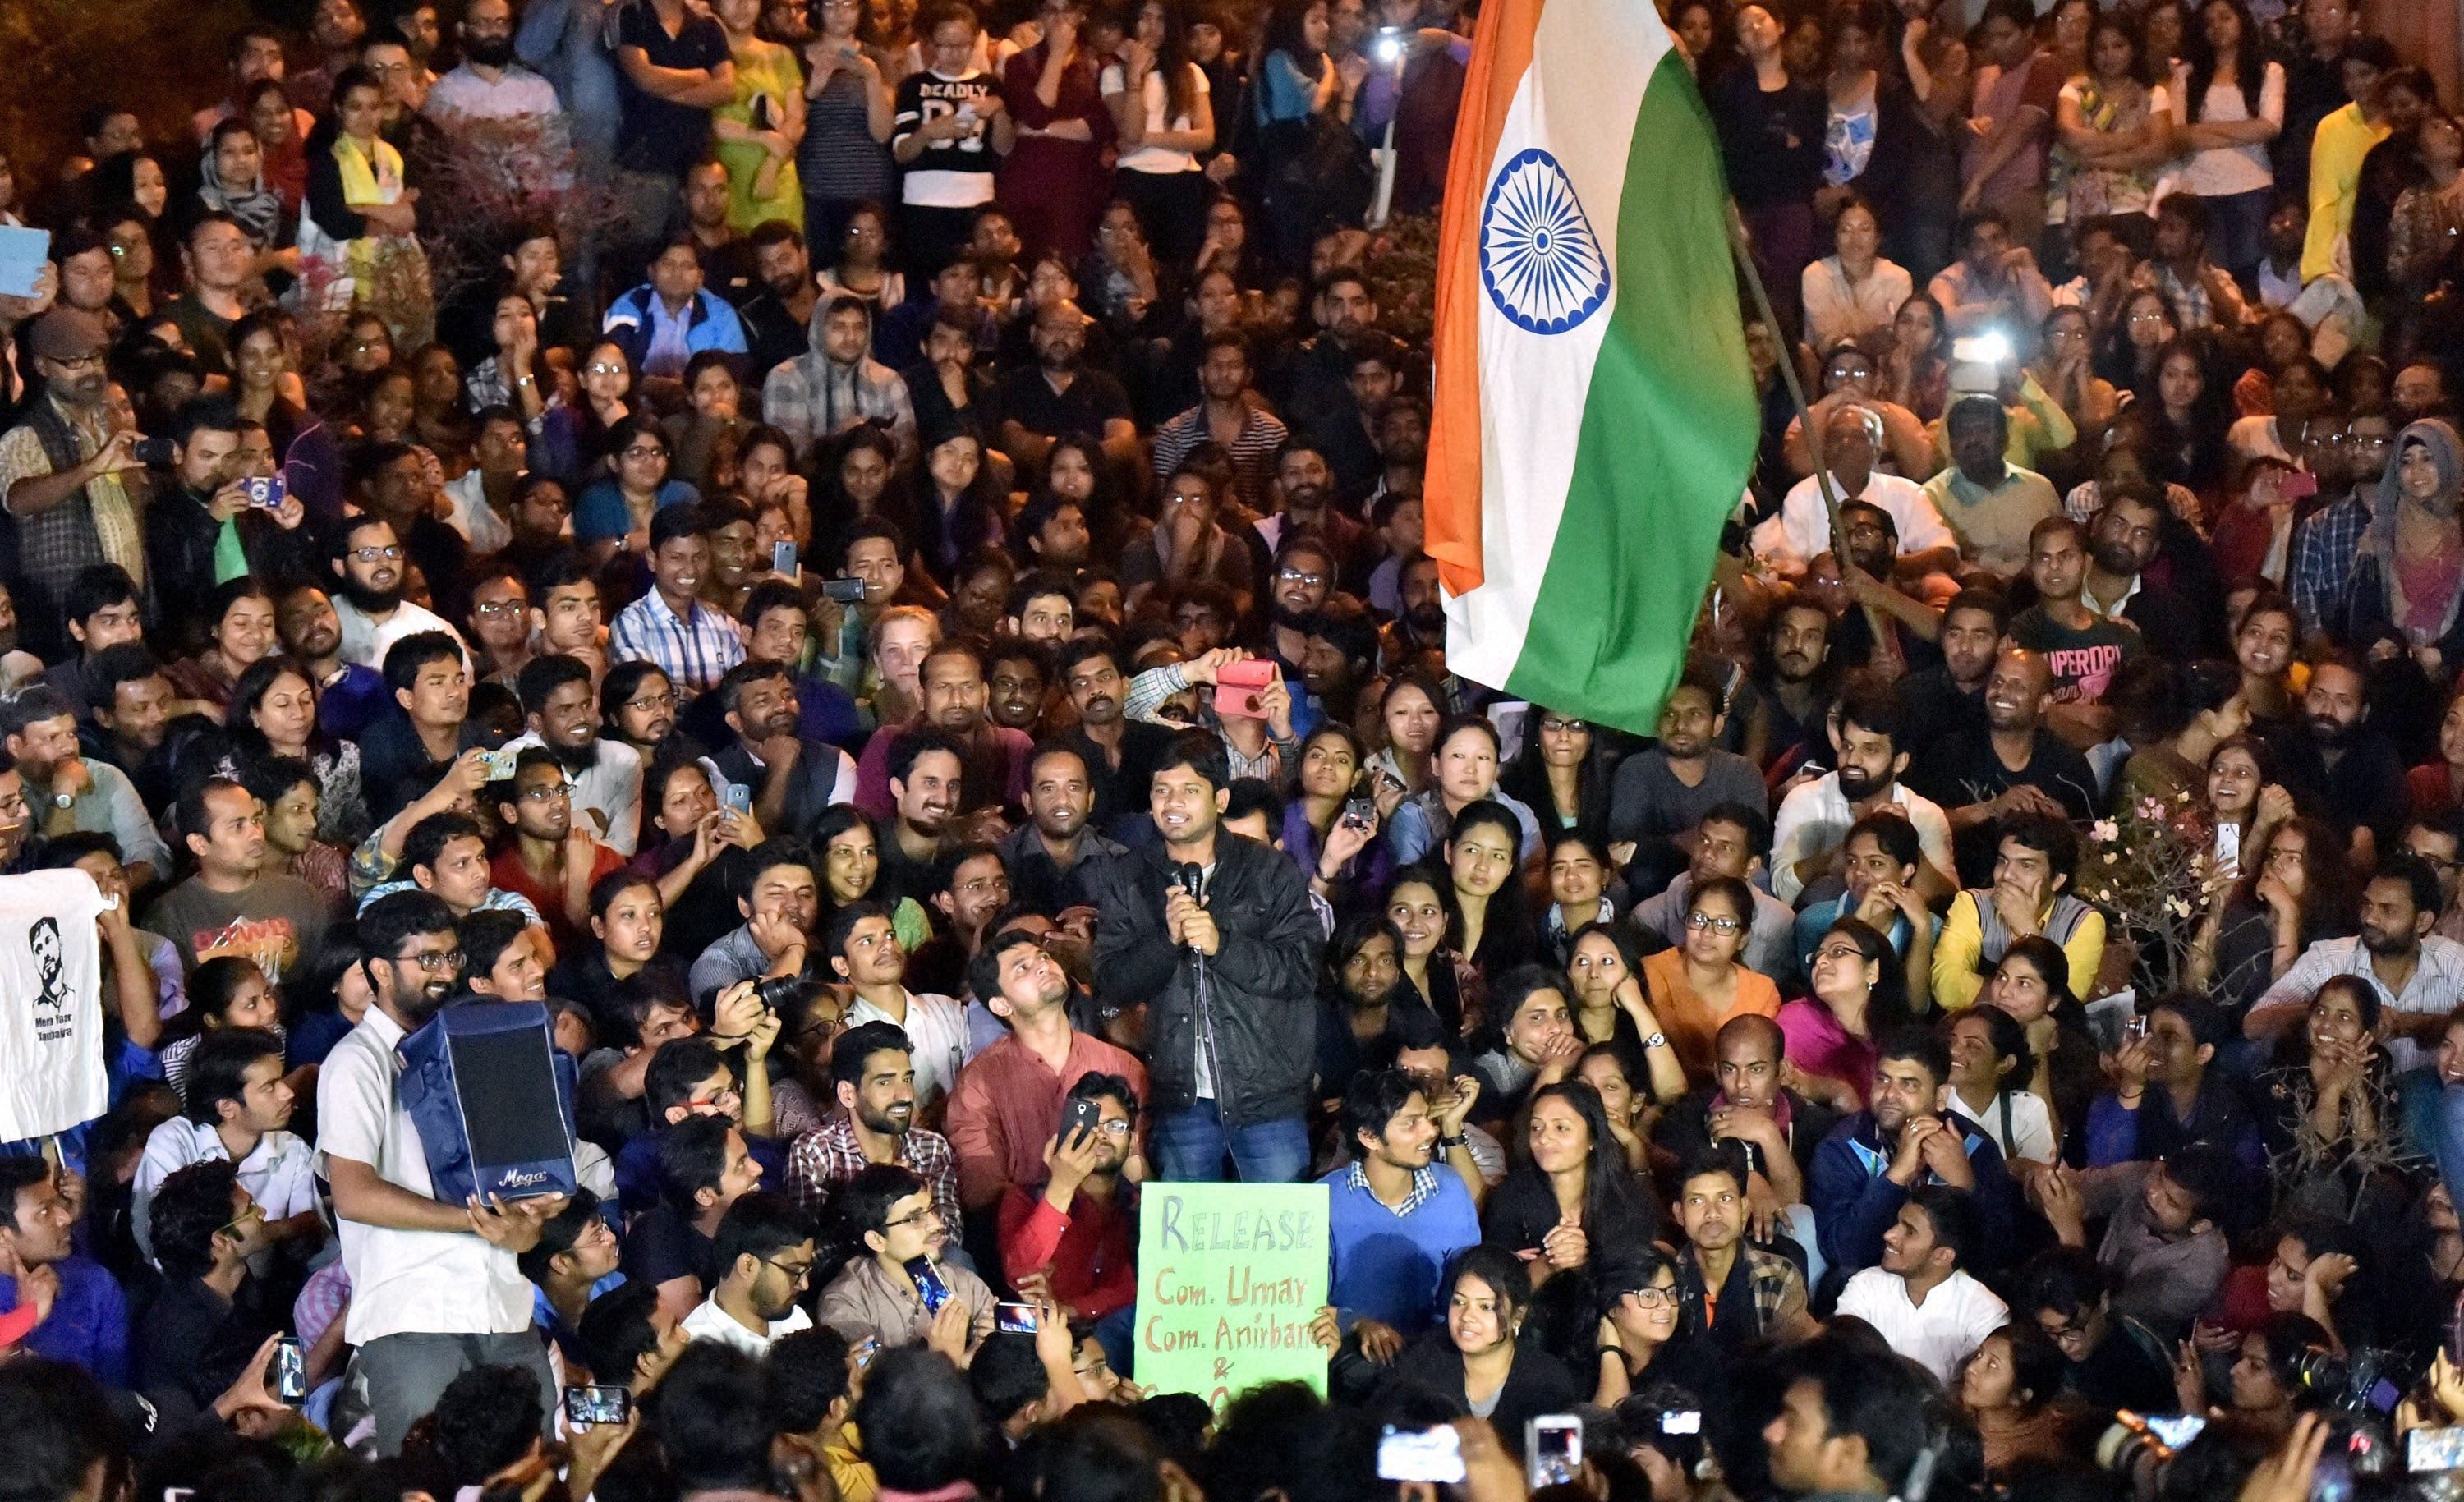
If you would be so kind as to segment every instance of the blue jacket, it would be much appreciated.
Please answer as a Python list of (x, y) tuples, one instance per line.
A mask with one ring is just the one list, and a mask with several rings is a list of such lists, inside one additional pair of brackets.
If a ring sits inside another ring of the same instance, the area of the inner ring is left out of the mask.
[[(1815, 1219), (1818, 1246), (1827, 1264), (1843, 1274), (1880, 1264), (1885, 1232), (1894, 1224), (1909, 1191), (1885, 1177), (1891, 1159), (1870, 1111), (1845, 1118), (1815, 1151), (1806, 1192)], [(2013, 1186), (1996, 1144), (1953, 1115), (1946, 1119), (1963, 1127), (1964, 1144), (1975, 1175), (1974, 1197), (1982, 1232), (1982, 1246), (1969, 1261), (1974, 1270), (2002, 1266), (2010, 1256)]]
[[(688, 357), (710, 349), (740, 355), (748, 351), (744, 331), (736, 312), (724, 299), (706, 290), (697, 292), (686, 314), (686, 345)], [(612, 302), (603, 323), (603, 336), (624, 349), (635, 371), (641, 372), (651, 339), (650, 305), (658, 294), (647, 282), (623, 294)]]

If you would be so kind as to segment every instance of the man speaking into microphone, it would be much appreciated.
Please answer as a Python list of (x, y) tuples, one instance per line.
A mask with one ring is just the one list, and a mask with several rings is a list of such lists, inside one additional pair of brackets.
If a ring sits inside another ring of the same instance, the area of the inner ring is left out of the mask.
[(1309, 1167), (1309, 1148), (1304, 1119), (1314, 1056), (1315, 967), (1326, 939), (1297, 865), (1268, 846), (1221, 830), (1231, 781), (1223, 745), (1209, 731), (1181, 732), (1157, 758), (1149, 792), (1150, 811), (1162, 841), (1101, 861), (1089, 882), (1100, 917), (1094, 954), (1098, 998), (1111, 1006), (1146, 1005), (1153, 1109), (1151, 1146), (1160, 1177), (1176, 1181), (1220, 1181), (1226, 1153), (1243, 1182), (1291, 1183)]

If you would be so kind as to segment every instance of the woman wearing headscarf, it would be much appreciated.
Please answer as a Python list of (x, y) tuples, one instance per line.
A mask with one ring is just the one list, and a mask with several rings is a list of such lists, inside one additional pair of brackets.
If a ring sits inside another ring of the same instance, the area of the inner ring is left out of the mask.
[(2450, 668), (2464, 660), (2464, 526), (2459, 526), (2459, 489), (2464, 489), (2464, 443), (2446, 421), (2427, 419), (2407, 425), (2398, 436), (2394, 458), (2382, 476), (2373, 519), (2356, 554), (2344, 640), (2366, 644), (2374, 663), (2409, 652), (2433, 680), (2444, 683)]

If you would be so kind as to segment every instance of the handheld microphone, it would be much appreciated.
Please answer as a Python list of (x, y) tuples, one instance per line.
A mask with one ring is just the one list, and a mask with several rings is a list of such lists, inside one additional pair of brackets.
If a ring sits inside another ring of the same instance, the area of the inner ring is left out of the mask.
[[(1193, 903), (1199, 903), (1202, 897), (1204, 879), (1203, 867), (1192, 862), (1182, 862), (1173, 867), (1170, 879), (1173, 886), (1186, 894)], [(1185, 942), (1184, 947), (1196, 951), (1196, 945)]]

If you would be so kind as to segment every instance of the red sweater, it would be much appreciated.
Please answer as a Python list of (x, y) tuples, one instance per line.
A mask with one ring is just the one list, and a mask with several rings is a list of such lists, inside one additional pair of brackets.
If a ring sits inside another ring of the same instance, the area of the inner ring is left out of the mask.
[(1137, 1290), (1133, 1242), (1134, 1202), (1101, 1201), (1083, 1195), (1074, 1198), (1070, 1215), (1056, 1211), (1044, 1197), (1042, 1185), (1029, 1191), (1013, 1185), (1006, 1190), (999, 1210), (999, 1230), (1005, 1274), (1011, 1282), (1049, 1267), (1051, 1295), (1085, 1319), (1097, 1318), (1133, 1303)]

